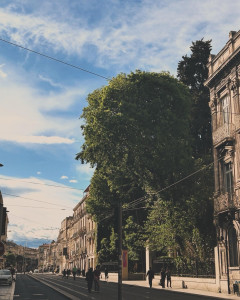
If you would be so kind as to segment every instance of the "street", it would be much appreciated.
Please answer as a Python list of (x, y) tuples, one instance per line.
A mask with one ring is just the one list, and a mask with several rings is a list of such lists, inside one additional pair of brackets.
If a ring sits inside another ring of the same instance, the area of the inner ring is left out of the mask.
[[(97, 299), (104, 300), (109, 299), (114, 300), (118, 300), (118, 287), (116, 283), (101, 281), (100, 284), (100, 292), (98, 293), (94, 291), (94, 284), (91, 294), (88, 293), (86, 282), (84, 278), (78, 278), (74, 281), (72, 277), (68, 279), (59, 276), (48, 274), (34, 274), (30, 275), (26, 274), (18, 274), (17, 277), (14, 299), (24, 300), (47, 299), (51, 300), (55, 299), (60, 300), (73, 299), (71, 300), (88, 299)], [(140, 300), (146, 299), (157, 300), (161, 299), (168, 300), (178, 300), (182, 299), (187, 300), (194, 299), (198, 300), (202, 299), (206, 299), (206, 296), (202, 296), (189, 294), (167, 290), (157, 289), (153, 288), (153, 289), (126, 284), (127, 285), (123, 285), (123, 300), (129, 300), (136, 299)], [(208, 299), (220, 299), (213, 297), (208, 297)]]

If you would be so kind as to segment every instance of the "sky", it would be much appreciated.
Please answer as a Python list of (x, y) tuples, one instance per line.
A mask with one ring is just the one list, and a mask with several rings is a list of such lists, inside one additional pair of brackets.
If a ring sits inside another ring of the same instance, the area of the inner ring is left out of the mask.
[[(204, 0), (48, 0), (35, 1), (29, 0), (0, 0), (0, 163), (4, 165), (0, 170), (0, 187), (4, 203), (9, 212), (8, 239), (28, 247), (37, 247), (43, 243), (56, 240), (62, 219), (73, 214), (73, 208), (81, 199), (94, 171), (89, 165), (82, 165), (80, 161), (75, 160), (75, 155), (80, 151), (83, 140), (80, 127), (83, 121), (80, 117), (83, 108), (87, 106), (87, 95), (96, 89), (108, 84), (107, 78), (112, 78), (121, 72), (128, 73), (137, 69), (156, 72), (167, 71), (176, 76), (177, 66), (183, 55), (189, 54), (192, 41), (201, 40), (212, 40), (212, 53), (216, 54), (222, 49), (228, 40), (229, 31), (238, 31), (240, 26), (240, 1)], [(64, 64), (7, 43), (7, 41), (68, 63)], [(78, 67), (74, 68), (66, 64)]]

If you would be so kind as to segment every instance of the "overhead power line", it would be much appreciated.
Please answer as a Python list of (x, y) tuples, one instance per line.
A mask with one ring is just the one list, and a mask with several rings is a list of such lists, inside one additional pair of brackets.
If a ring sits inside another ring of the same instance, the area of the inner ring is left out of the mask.
[(14, 181), (18, 181), (22, 182), (27, 183), (38, 185), (42, 185), (55, 187), (59, 188), (70, 189), (82, 191), (85, 189), (80, 189), (67, 186), (63, 186), (50, 184), (43, 183), (33, 182), (17, 179), (7, 178), (0, 177), (0, 180), (7, 180)]
[(71, 209), (73, 208), (71, 207), (70, 207), (62, 205), (55, 204), (48, 202), (40, 200), (38, 200), (30, 198), (20, 196), (7, 193), (2, 192), (3, 195), (5, 195), (13, 197), (21, 198), (27, 200), (38, 202), (49, 204), (55, 206), (61, 207), (65, 207)]
[(137, 205), (146, 200), (147, 197), (149, 197), (149, 195), (155, 195), (160, 193), (174, 186), (187, 179), (204, 170), (214, 164), (214, 162), (211, 162), (211, 163), (192, 173), (177, 181), (172, 184), (171, 184), (160, 190), (155, 192), (151, 192), (147, 195), (143, 197), (141, 197), (132, 201), (127, 204), (127, 208), (125, 209), (131, 208)]
[(42, 53), (28, 48), (15, 43), (9, 41), (2, 38), (0, 38), (0, 41), (4, 42), (11, 45), (15, 46), (30, 52), (41, 56), (46, 58), (60, 63), (76, 69), (80, 70), (84, 72), (86, 72), (95, 76), (101, 77), (102, 78), (106, 80), (111, 80), (111, 79), (99, 74), (88, 70), (78, 66), (72, 64), (59, 59), (53, 57)]

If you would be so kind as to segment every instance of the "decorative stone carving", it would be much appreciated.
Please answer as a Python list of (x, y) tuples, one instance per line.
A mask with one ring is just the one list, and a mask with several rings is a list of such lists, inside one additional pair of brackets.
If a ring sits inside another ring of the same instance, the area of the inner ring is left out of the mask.
[(230, 201), (229, 202), (229, 197), (228, 193), (224, 193), (226, 194), (220, 194), (219, 196), (215, 197), (214, 202), (214, 212), (216, 213), (220, 213), (218, 212), (224, 211), (228, 209), (229, 209)]
[(213, 133), (213, 144), (215, 145), (222, 141), (223, 140), (227, 138), (233, 138), (234, 136), (235, 128), (234, 124), (230, 123), (229, 124), (225, 124), (220, 127), (215, 131)]
[(235, 77), (232, 81), (230, 87), (233, 92), (233, 96), (236, 96), (238, 94), (239, 88), (239, 79)]

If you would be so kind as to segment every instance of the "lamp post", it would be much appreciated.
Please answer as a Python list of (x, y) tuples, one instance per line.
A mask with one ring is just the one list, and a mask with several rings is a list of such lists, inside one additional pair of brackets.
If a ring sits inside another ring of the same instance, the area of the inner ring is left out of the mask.
[(122, 202), (119, 198), (118, 207), (118, 244), (118, 300), (122, 300)]

